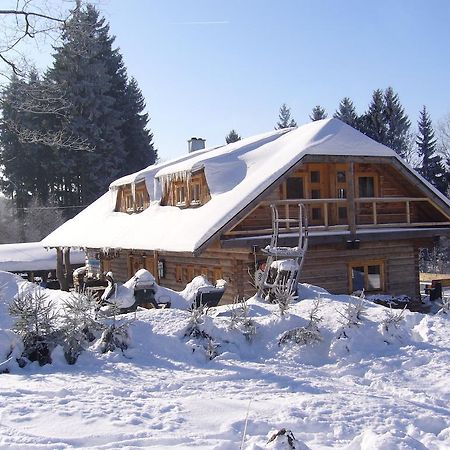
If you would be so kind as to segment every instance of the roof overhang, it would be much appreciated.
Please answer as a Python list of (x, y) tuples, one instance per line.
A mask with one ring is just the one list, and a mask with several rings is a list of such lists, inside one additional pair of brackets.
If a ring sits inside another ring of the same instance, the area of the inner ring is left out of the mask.
[[(390, 228), (371, 230), (366, 229), (357, 231), (356, 236), (351, 236), (350, 231), (322, 232), (310, 232), (308, 238), (309, 246), (314, 246), (332, 244), (345, 244), (350, 241), (370, 242), (381, 241), (424, 239), (432, 239), (444, 236), (450, 236), (450, 228), (398, 228), (394, 229)], [(221, 240), (221, 246), (224, 248), (252, 248), (254, 247), (263, 248), (270, 243), (271, 235), (263, 235), (265, 236), (242, 237), (230, 238)], [(294, 246), (298, 244), (298, 234), (292, 233), (293, 234), (280, 235), (278, 243), (282, 246)]]

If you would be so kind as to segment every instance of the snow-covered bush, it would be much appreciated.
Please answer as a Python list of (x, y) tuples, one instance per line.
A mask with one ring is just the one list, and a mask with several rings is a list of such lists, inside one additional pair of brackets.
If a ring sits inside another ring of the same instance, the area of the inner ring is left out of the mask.
[(304, 327), (300, 327), (288, 330), (281, 335), (278, 340), (278, 345), (290, 344), (293, 343), (299, 345), (311, 345), (322, 341), (323, 339), (319, 329), (318, 324), (322, 321), (322, 317), (319, 316), (320, 302), (320, 298), (316, 298), (313, 304), (313, 307), (309, 314), (309, 323)]
[(72, 293), (71, 297), (64, 302), (64, 306), (62, 314), (62, 324), (61, 331), (65, 358), (69, 364), (74, 364), (80, 354), (85, 348), (87, 344), (95, 340), (94, 332), (101, 329), (100, 325), (95, 319), (95, 315), (96, 297), (88, 291), (78, 293)]
[(384, 340), (387, 344), (391, 344), (393, 340), (402, 340), (402, 333), (400, 328), (400, 324), (404, 321), (404, 315), (406, 307), (400, 310), (395, 310), (391, 307), (385, 311), (385, 316), (380, 325), (381, 327), (381, 331), (385, 338)]
[(339, 316), (338, 320), (344, 328), (347, 327), (357, 326), (361, 323), (364, 318), (367, 308), (363, 292), (359, 297), (351, 297), (351, 299), (345, 306), (342, 310), (336, 310)]
[(101, 336), (95, 347), (99, 349), (101, 353), (105, 353), (115, 351), (118, 347), (122, 352), (129, 347), (131, 340), (131, 334), (129, 329), (131, 321), (122, 316), (119, 320), (117, 316), (121, 309), (113, 303), (107, 311), (110, 315), (99, 320), (99, 325), (103, 331)]
[(277, 304), (279, 308), (280, 316), (283, 317), (285, 316), (294, 300), (298, 299), (297, 298), (296, 292), (292, 290), (292, 282), (289, 280), (287, 280), (283, 283), (277, 284), (271, 291), (269, 295), (272, 303)]
[(198, 307), (192, 306), (190, 311), (191, 315), (184, 333), (184, 337), (193, 339), (197, 342), (191, 342), (193, 345), (193, 351), (202, 348), (206, 356), (210, 361), (220, 354), (218, 352), (219, 345), (205, 329), (206, 307), (200, 304)]
[(276, 432), (272, 433), (269, 438), (267, 444), (268, 448), (276, 449), (297, 450), (310, 450), (304, 443), (297, 440), (294, 435), (292, 431), (282, 428)]
[(233, 304), (230, 308), (231, 315), (229, 328), (239, 330), (245, 337), (247, 341), (251, 341), (256, 333), (256, 323), (249, 315), (249, 310), (247, 302), (244, 298), (241, 302), (237, 296), (234, 300)]
[(22, 340), (24, 345), (23, 356), (32, 361), (37, 361), (41, 366), (51, 362), (51, 352), (55, 346), (57, 341), (57, 336), (56, 317), (52, 303), (48, 298), (47, 294), (41, 288), (32, 290), (19, 292), (17, 296), (11, 303), (9, 309), (10, 315), (16, 320), (13, 329)]

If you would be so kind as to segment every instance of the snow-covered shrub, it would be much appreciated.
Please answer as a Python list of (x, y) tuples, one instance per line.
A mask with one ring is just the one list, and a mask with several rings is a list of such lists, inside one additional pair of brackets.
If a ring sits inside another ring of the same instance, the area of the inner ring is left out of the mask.
[(122, 352), (128, 348), (130, 343), (129, 322), (118, 325), (114, 324), (109, 325), (103, 332), (99, 341), (98, 345), (98, 349), (103, 353), (112, 352), (119, 348)]
[(385, 316), (380, 325), (381, 327), (381, 331), (385, 338), (384, 340), (387, 344), (391, 344), (394, 339), (402, 341), (402, 334), (400, 329), (400, 325), (404, 320), (404, 315), (406, 307), (400, 310), (395, 310), (391, 307), (385, 311)]
[(11, 303), (9, 309), (10, 315), (15, 318), (15, 323), (13, 330), (22, 339), (24, 346), (23, 356), (32, 361), (38, 361), (41, 366), (51, 362), (51, 352), (55, 345), (57, 340), (56, 331), (56, 316), (53, 307), (52, 302), (48, 300), (47, 294), (41, 289), (20, 292), (17, 296)]
[(249, 310), (248, 305), (246, 300), (239, 301), (239, 297), (236, 297), (230, 309), (231, 314), (230, 319), (230, 323), (229, 328), (239, 330), (245, 337), (247, 341), (251, 341), (256, 333), (256, 323), (253, 319), (249, 317)]
[(12, 367), (18, 362), (19, 362), (24, 349), (23, 344), (20, 338), (13, 332), (9, 330), (0, 330), (0, 374), (5, 373), (9, 373)]
[(119, 319), (117, 317), (121, 309), (113, 303), (108, 311), (111, 315), (98, 322), (100, 326), (103, 330), (102, 334), (96, 347), (103, 353), (115, 351), (118, 347), (122, 352), (129, 347), (131, 340), (131, 336), (129, 328), (131, 323), (131, 321), (123, 317)]
[(290, 279), (284, 283), (278, 284), (272, 289), (270, 293), (272, 302), (277, 304), (279, 308), (280, 316), (283, 318), (288, 311), (292, 303), (297, 297), (296, 292), (292, 291)]
[(193, 305), (190, 311), (191, 315), (187, 326), (184, 333), (184, 337), (191, 338), (196, 341), (193, 345), (193, 352), (198, 348), (203, 348), (208, 359), (211, 360), (218, 356), (218, 349), (220, 345), (216, 342), (210, 334), (205, 331), (204, 327), (207, 307), (200, 305), (197, 308)]
[(94, 332), (100, 330), (101, 326), (95, 319), (96, 314), (95, 310), (96, 302), (96, 297), (88, 291), (78, 293), (72, 293), (71, 297), (65, 301), (62, 316), (62, 323), (61, 332), (65, 358), (69, 364), (74, 364), (81, 353), (90, 341), (95, 340)]
[(306, 450), (309, 448), (303, 443), (298, 441), (295, 437), (292, 431), (283, 428), (272, 434), (271, 435), (268, 440), (267, 444), (268, 448), (292, 450)]
[(339, 316), (338, 320), (343, 326), (348, 328), (353, 326), (357, 326), (361, 323), (364, 318), (367, 308), (364, 296), (364, 292), (358, 297), (351, 297), (351, 299), (345, 306), (342, 310), (336, 310)]
[(319, 329), (318, 324), (322, 321), (322, 317), (319, 316), (320, 302), (320, 298), (317, 298), (314, 302), (311, 310), (309, 314), (309, 323), (304, 327), (300, 327), (288, 330), (281, 335), (278, 340), (278, 345), (280, 346), (286, 344), (294, 343), (298, 345), (311, 345), (322, 341), (323, 339)]

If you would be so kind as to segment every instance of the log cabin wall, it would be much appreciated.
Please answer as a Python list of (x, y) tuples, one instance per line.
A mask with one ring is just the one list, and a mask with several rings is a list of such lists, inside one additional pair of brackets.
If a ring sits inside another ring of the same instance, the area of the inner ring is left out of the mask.
[(363, 266), (369, 264), (381, 264), (384, 287), (380, 292), (396, 295), (407, 295), (413, 298), (419, 298), (419, 247), (413, 240), (400, 240), (398, 241), (361, 242), (359, 249), (346, 249), (344, 245), (338, 245), (316, 246), (309, 249), (307, 253), (300, 281), (320, 286), (333, 293), (351, 293), (351, 275), (350, 270), (352, 266)]
[(248, 274), (248, 267), (252, 260), (252, 256), (250, 252), (244, 249), (235, 250), (231, 249), (221, 249), (216, 246), (213, 246), (199, 256), (193, 256), (187, 253), (158, 252), (158, 259), (164, 260), (165, 272), (165, 277), (159, 281), (161, 285), (177, 291), (183, 290), (188, 282), (194, 277), (198, 275), (203, 275), (207, 277), (210, 282), (215, 283), (219, 278), (224, 279), (227, 283), (227, 287), (221, 303), (232, 303), (236, 296), (240, 297), (254, 295), (254, 288), (251, 287), (251, 278)]

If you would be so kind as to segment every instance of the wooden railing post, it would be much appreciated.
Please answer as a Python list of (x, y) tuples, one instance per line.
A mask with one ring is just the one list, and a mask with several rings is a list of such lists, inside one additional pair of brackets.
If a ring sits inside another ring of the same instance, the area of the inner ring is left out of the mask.
[(348, 185), (348, 193), (347, 197), (348, 201), (348, 216), (349, 228), (351, 236), (351, 240), (356, 238), (356, 224), (355, 201), (355, 197), (354, 174), (354, 163), (350, 161), (347, 175)]
[(325, 202), (323, 206), (324, 206), (324, 225), (327, 230), (329, 225), (328, 220), (328, 202)]
[(406, 215), (407, 223), (409, 224), (411, 223), (410, 206), (410, 202), (408, 201), (406, 201)]
[(376, 202), (374, 202), (376, 201), (372, 202), (373, 215), (373, 224), (376, 225), (377, 225), (377, 215)]

